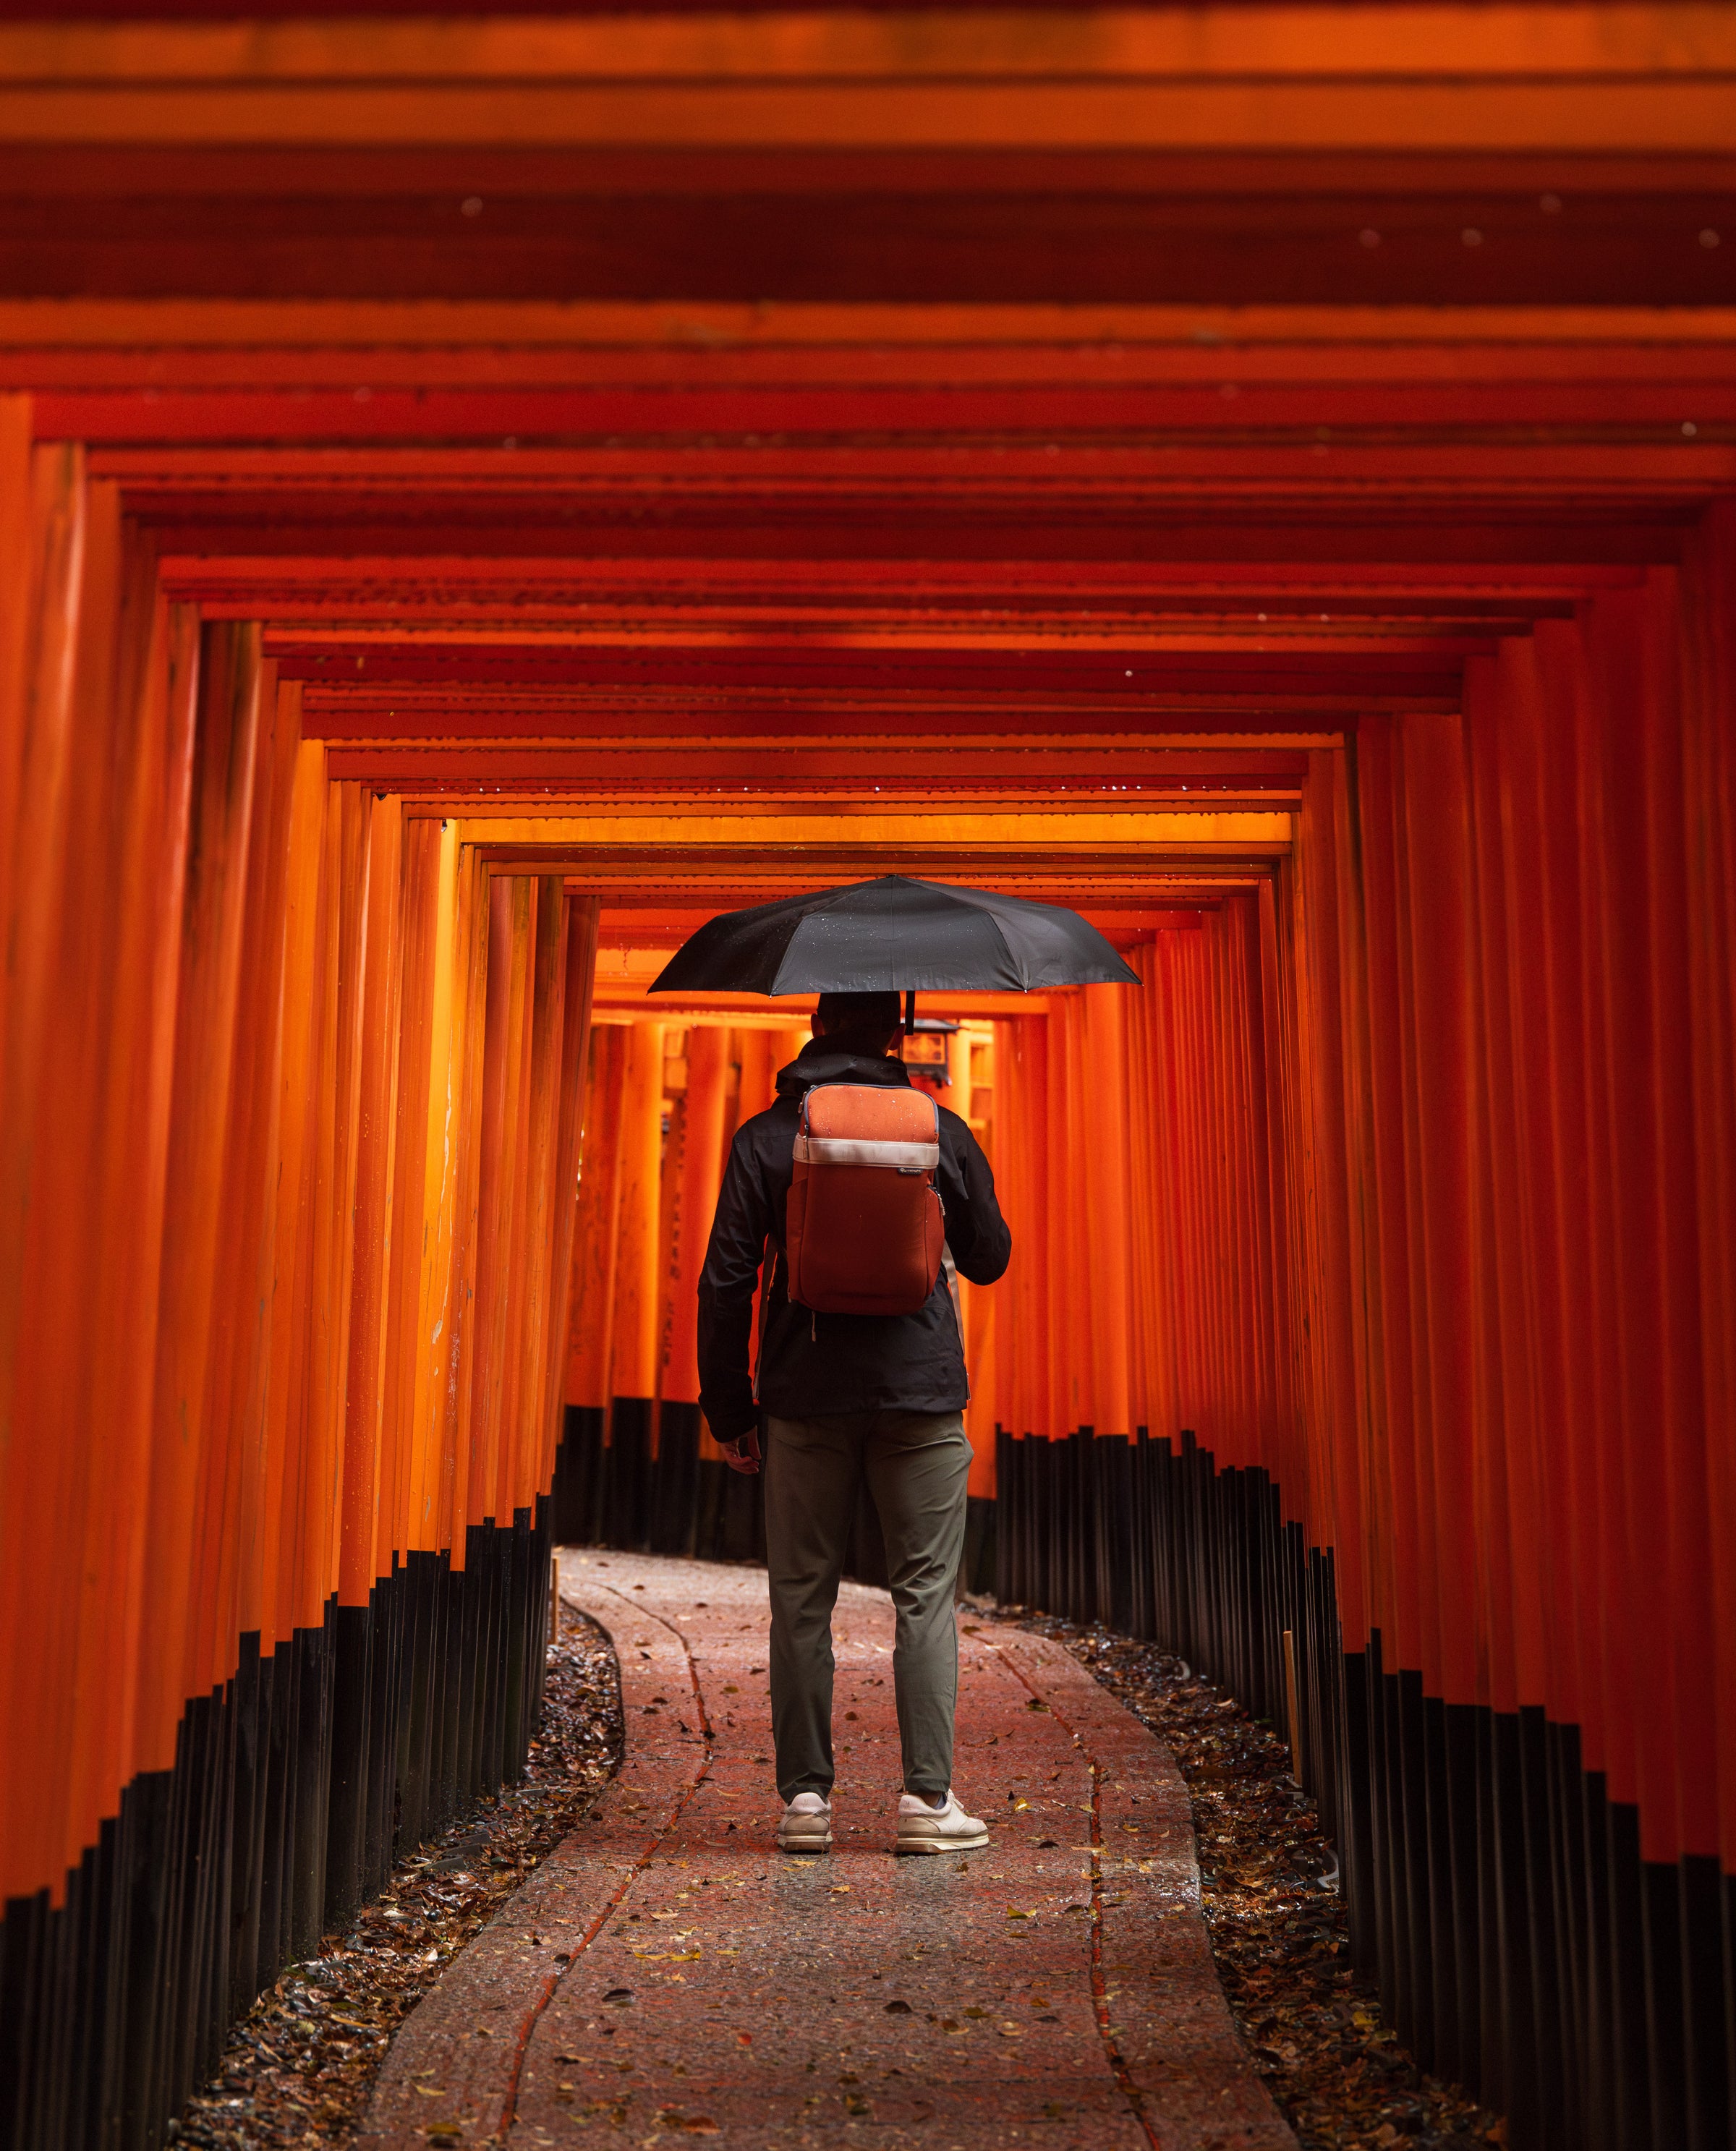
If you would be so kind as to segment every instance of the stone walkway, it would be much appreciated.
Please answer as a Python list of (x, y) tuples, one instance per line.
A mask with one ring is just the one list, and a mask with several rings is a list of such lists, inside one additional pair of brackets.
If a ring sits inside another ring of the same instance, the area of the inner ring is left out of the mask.
[(563, 1553), (562, 1591), (610, 1632), (620, 1658), (628, 1746), (624, 1768), (593, 1814), (458, 1958), (398, 2032), (358, 2143), (368, 2151), (445, 2145), (646, 2147), (716, 2135), (746, 2151), (860, 2144), (898, 2151), (978, 2151), (1025, 2142), (1072, 2151), (1295, 2151), (1230, 2022), (1201, 1919), (1188, 1799), (1166, 1751), (1059, 1647), (1014, 1628), (963, 1614), (958, 1789), (994, 1831), (986, 1850), (922, 1860), (890, 1856), (900, 1773), (890, 1666), (893, 1616), (885, 1594), (846, 1585), (838, 1615), (836, 1845), (829, 1855), (792, 1860), (773, 1850), (763, 1571), (602, 1551)]

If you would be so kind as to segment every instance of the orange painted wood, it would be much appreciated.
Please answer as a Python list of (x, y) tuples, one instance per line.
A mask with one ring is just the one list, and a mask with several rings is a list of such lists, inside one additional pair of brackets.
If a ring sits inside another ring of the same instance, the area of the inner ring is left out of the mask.
[(392, 1550), (402, 1555), (428, 1545), (425, 1501), (427, 1449), (419, 1435), (418, 1403), (423, 1377), (423, 1287), (430, 1156), (428, 1122), (433, 1097), (433, 1039), (438, 1006), (440, 895), (448, 846), (439, 822), (411, 820), (404, 827), (402, 877), (403, 967), (399, 1033), (398, 1112), (393, 1135), (393, 1204), (383, 1401), (382, 1505), (388, 1516), (387, 1535)]
[(627, 1032), (621, 1097), (620, 1182), (610, 1396), (652, 1399), (656, 1394), (660, 1339), (660, 1213), (663, 1100), (663, 1025), (635, 1023)]
[(1709, 1666), (1719, 1854), (1725, 1872), (1736, 1869), (1736, 1566), (1728, 1557), (1736, 1537), (1736, 1454), (1718, 1432), (1736, 1423), (1736, 1246), (1723, 1227), (1736, 1207), (1736, 746), (1728, 721), (1727, 682), (1736, 659), (1731, 631), (1731, 597), (1736, 588), (1736, 532), (1727, 504), (1713, 508), (1683, 564), (1683, 604), (1689, 630), (1683, 652), (1683, 809), (1685, 853), (1697, 868), (1688, 878), (1684, 940), (1691, 1030), (1698, 1265), (1696, 1283), (1703, 1356), (1706, 1514), (1711, 1551)]
[(267, 1415), (265, 1541), (267, 1550), (261, 1647), (270, 1651), (307, 1624), (319, 1571), (321, 1481), (329, 1465), (329, 1429), (321, 1421), (314, 1298), (321, 1283), (326, 1234), (322, 1110), (331, 1111), (329, 1045), (331, 1022), (328, 782), (323, 744), (301, 742), (294, 765), (287, 841), (287, 893), (282, 980), (283, 1016), (278, 1085), (276, 1224), (271, 1302), (271, 1378)]
[(769, 1106), (773, 1099), (776, 1068), (780, 1065), (778, 1035), (772, 1031), (743, 1029), (734, 1035), (734, 1056), (739, 1070), (733, 1126), (739, 1127), (743, 1122)]
[(484, 1063), (479, 1109), (476, 1295), (468, 1374), (471, 1394), (469, 1468), (464, 1512), (468, 1521), (494, 1516), (511, 1400), (508, 1374), (514, 1303), (522, 1288), (518, 1214), (521, 1195), (519, 1162), (523, 1131), (521, 1091), (534, 926), (535, 885), (525, 876), (499, 876), (486, 883), (488, 908)]
[(171, 1117), (147, 1535), (154, 1559), (174, 1582), (162, 1594), (148, 1594), (139, 1646), (139, 1759), (144, 1768), (168, 1768), (173, 1759), (175, 1729), (201, 1656), (200, 1608), (185, 1602), (180, 1579), (192, 1577), (200, 1490), (211, 1464), (207, 1367), (217, 1296), (223, 1163), (234, 1094), (240, 969), (261, 732), (267, 730), (258, 635), (241, 628), (206, 630), (203, 655)]
[[(121, 778), (114, 736), (129, 657), (126, 554), (118, 500), (109, 487), (89, 488), (68, 714), (73, 753), (64, 878), (54, 896), (53, 971), (41, 1039), (44, 1055), (25, 1237), (11, 1443), (48, 1447), (38, 1471), (33, 1529), (66, 1566), (34, 1620), (41, 1698), (30, 1736), (38, 1745), (43, 1813), (59, 1820), (58, 1843), (73, 1858), (97, 1822), (103, 1728), (77, 1701), (96, 1675), (94, 1647), (104, 1629), (107, 1579), (90, 1556), (102, 1546), (101, 1427), (94, 1416), (94, 1368), (84, 1340), (96, 1250), (89, 1235), (94, 1172), (100, 1156), (105, 1085), (103, 1047), (110, 989), (112, 864), (90, 868), (112, 843)], [(43, 1442), (58, 1418), (62, 1437)]]
[[(107, 486), (89, 488), (68, 721), (73, 750), (65, 872), (51, 918), (53, 977), (43, 1011), (43, 1063), (24, 1238), (12, 1442), (37, 1444), (58, 1415), (68, 1437), (51, 1443), (37, 1475), (34, 1526), (48, 1547), (83, 1552), (100, 1491), (88, 1354), (81, 1350), (81, 1311), (89, 1297), (90, 1247), (84, 1232), (65, 1228), (84, 1200), (100, 1123), (103, 1086), (99, 1039), (109, 934), (101, 878), (83, 869), (93, 841), (105, 834), (113, 796), (113, 763), (100, 745), (114, 721), (121, 653), (123, 552), (119, 500)], [(39, 1741), (45, 1813), (64, 1815), (68, 1835), (95, 1820), (88, 1809), (95, 1727), (77, 1710), (79, 1674), (91, 1673), (81, 1642), (99, 1617), (100, 1578), (82, 1562), (39, 1610), (35, 1627), (41, 1686), (33, 1734)]]
[(368, 878), (362, 949), (355, 1217), (344, 1428), (342, 1531), (337, 1587), (340, 1604), (364, 1607), (375, 1579), (390, 1574), (393, 1546), (387, 1405), (387, 1373), (395, 1188), (394, 1182), (403, 969), (402, 868), (404, 824), (397, 801), (370, 798), (363, 803), (368, 819)]
[(572, 1339), (572, 1312), (580, 1239), (580, 1174), (591, 1031), (590, 1007), (600, 906), (595, 898), (564, 898), (564, 984), (562, 992), (559, 1116), (551, 1195), (553, 1221), (549, 1323), (543, 1392), (543, 1467), (545, 1478), (552, 1477), (555, 1450), (562, 1435)]
[(277, 1060), (281, 1035), (286, 858), (291, 772), (298, 745), (299, 688), (282, 688), (268, 662), (260, 669), (258, 752), (251, 798), (238, 996), (235, 1010), (230, 1111), (221, 1142), (215, 1304), (205, 1374), (205, 1418), (214, 1434), (199, 1481), (190, 1590), (199, 1614), (186, 1674), (195, 1693), (224, 1680), (235, 1668), (240, 1631), (261, 1626), (260, 1572), (266, 1536), (261, 1511), (271, 1354), (276, 1209)]
[(450, 822), (443, 822), (417, 897), (426, 909), (425, 1024), (414, 1040), (425, 1103), (414, 1136), (421, 1153), (421, 1212), (415, 1320), (410, 1349), (414, 1387), (409, 1442), (411, 1462), (409, 1547), (451, 1550), (461, 1566), (463, 1549), (453, 1541), (468, 1480), (469, 1402), (463, 1352), (469, 1318), (476, 1215), (476, 1105), (478, 1100), (488, 941), (487, 875)]
[(606, 1411), (610, 1399), (621, 1178), (621, 1148), (628, 1035), (625, 1026), (596, 1025), (590, 1032), (572, 1269), (570, 1338), (565, 1394), (567, 1403)]
[(136, 1691), (123, 1673), (135, 1665), (149, 1557), (144, 1529), (151, 1428), (149, 1368), (154, 1354), (174, 1045), (174, 988), (186, 853), (199, 627), (190, 610), (163, 602), (149, 547), (124, 534), (120, 652), (112, 720), (102, 726), (114, 759), (110, 842), (93, 856), (107, 857), (127, 901), (108, 910), (109, 1020), (102, 1040), (102, 1121), (91, 1164), (104, 1214), (130, 1219), (131, 1231), (103, 1231), (89, 1252), (89, 1302), (105, 1323), (106, 1348), (91, 1357), (89, 1424), (79, 1432), (104, 1464), (87, 1500), (81, 1564), (87, 1602), (77, 1677), (81, 1693), (108, 1695), (111, 1708), (81, 1712), (79, 1752), (64, 1820), (64, 1864), (74, 1864), (135, 1768)]
[(470, 1356), (477, 1352), (476, 1284), (479, 1245), (483, 1098), (486, 1057), (486, 1002), (491, 919), (489, 903), (491, 878), (473, 847), (459, 846), (454, 921), (453, 1030), (446, 1067), (448, 1125), (456, 1134), (451, 1143), (450, 1206), (444, 1217), (449, 1236), (438, 1249), (438, 1288), (445, 1316), (436, 1364), (441, 1384), (438, 1397), (431, 1399), (440, 1448), (437, 1532), (456, 1571), (465, 1564), (467, 1526), (479, 1520), (470, 1509), (473, 1456), (478, 1440), (468, 1374)]
[(726, 1162), (726, 1125), (730, 1109), (728, 1094), (730, 1033), (721, 1026), (692, 1026), (686, 1031), (686, 1076), (680, 1182), (670, 1288), (667, 1358), (661, 1374), (661, 1397), (672, 1401), (697, 1404), (699, 1394), (697, 1354), (697, 1288)]
[(539, 1409), (547, 1388), (546, 1364), (552, 1326), (550, 1297), (556, 1230), (552, 1180), (557, 1140), (566, 973), (564, 895), (559, 878), (539, 878), (531, 893), (532, 933), (528, 955), (519, 1113), (521, 1131), (516, 1202), (516, 1269), (519, 1287), (507, 1344), (505, 1434), (492, 1513), (501, 1518), (532, 1508), (535, 1494), (546, 1489), (545, 1455), (552, 1462), (549, 1431)]
[[(265, 764), (255, 792), (242, 970), (247, 1010), (240, 1023), (235, 1091), (225, 1166), (224, 1275), (230, 1281), (226, 1304), (230, 1325), (210, 1369), (212, 1410), (235, 1430), (240, 1524), (235, 1541), (235, 1619), (239, 1633), (255, 1633), (269, 1649), (280, 1541), (281, 1453), (269, 1444), (280, 1183), (278, 1174), (286, 928), (289, 894), (289, 841), (296, 767), (301, 746), (301, 688), (272, 681), (269, 665), (261, 686), (267, 726), (261, 749)], [(238, 1648), (236, 1637), (224, 1638), (225, 1659)]]
[[(25, 470), (20, 456), (11, 468), (11, 533), (29, 568), (26, 595), (12, 613), (15, 635), (0, 782), (10, 792), (14, 812), (3, 857), (8, 945), (17, 953), (0, 1032), (5, 1111), (0, 1116), (0, 1391), (7, 1416), (4, 1520), (6, 1569), (0, 1592), (8, 1640), (28, 1633), (36, 1602), (58, 1629), (61, 1597), (54, 1582), (55, 1551), (39, 1521), (52, 1508), (53, 1474), (67, 1460), (27, 1440), (20, 1388), (32, 1380), (31, 1339), (23, 1329), (38, 1103), (48, 1070), (48, 1005), (69, 805), (66, 789), (73, 739), (73, 671), (84, 569), (87, 497), (79, 460), (73, 451), (38, 451)], [(58, 1830), (43, 1787), (8, 1769), (3, 1855), (19, 1888), (60, 1887)], [(8, 1648), (6, 1722), (13, 1754), (28, 1754), (39, 1723), (55, 1723), (63, 1706), (50, 1691), (70, 1672), (62, 1635), (52, 1634), (36, 1649)], [(64, 1739), (55, 1766), (64, 1770)]]
[[(691, 1283), (716, 1157), (801, 1036), (643, 1001), (653, 955), (725, 903), (935, 858), (1109, 919), (1142, 984), (994, 1019), (993, 1156), (1016, 1248), (1004, 1283), (964, 1297), (980, 1492), (985, 1430), (1196, 1432), (1222, 1462), (1265, 1465), (1310, 1545), (1330, 1547), (1348, 1648), (1370, 1637), (1435, 1694), (1571, 1721), (1656, 1857), (1736, 1851), (1736, 881), (1728, 256), (1679, 231), (1707, 302), (1678, 307), (643, 303), (22, 298), (5, 306), (0, 419), (0, 1880), (50, 1888), (256, 1627), (268, 1649), (413, 1549), (449, 1550), (546, 1485), (561, 1401), (692, 1391)], [(1537, 77), (1512, 10), (1389, 21), (1379, 83), (1329, 80), (1316, 16), (1288, 9), (1170, 25), (1101, 17), (1083, 76), (943, 15), (976, 77), (969, 99), (864, 18), (736, 25), (727, 75), (695, 90), (682, 24), (567, 25), (564, 82), (527, 88), (509, 24), (379, 73), (405, 28), (294, 28), (261, 60), (213, 28), (16, 34), (0, 73), (56, 141), (18, 153), (23, 180), (114, 186), (117, 130), (184, 189), (218, 168), (276, 216), (284, 181), (187, 129), (345, 143), (341, 181), (423, 154), (383, 135), (451, 109), (478, 129), (565, 97), (616, 113), (663, 178), (697, 124), (738, 131), (690, 198), (716, 199), (772, 148), (834, 165), (934, 185), (921, 135), (995, 189), (1032, 181), (1025, 120), (1093, 153), (1050, 180), (1152, 192), (1151, 66), (1199, 141), (1162, 157), (1176, 203), (1380, 185), (1446, 214), (1467, 189), (1582, 193), (1614, 145), (1635, 207), (1733, 185), (1721, 134), (1682, 161), (1709, 92), (1671, 62), (1663, 11), (1551, 10), (1568, 77)], [(621, 1016), (689, 1025), (679, 1182), (652, 1161), (659, 1084)], [(620, 186), (619, 154), (580, 149), (586, 187)], [(1232, 104), (1290, 153), (1222, 139)], [(1347, 154), (1383, 111), (1404, 146)], [(599, 934), (608, 1025), (590, 1022)]]
[(1322, 752), (1313, 762), (1298, 818), (1293, 907), (1298, 1003), (1298, 1098), (1293, 1126), (1301, 1244), (1295, 1256), (1301, 1299), (1298, 1317), (1300, 1408), (1322, 1431), (1310, 1493), (1323, 1503), (1323, 1521), (1306, 1521), (1336, 1549), (1334, 1578), (1346, 1649), (1365, 1649), (1371, 1625), (1362, 1480), (1366, 1445), (1367, 1301), (1356, 1287), (1366, 1259), (1359, 1200), (1368, 1183), (1364, 1155), (1363, 1018), (1355, 971), (1356, 918), (1349, 881), (1350, 804), (1342, 757)]
[(325, 1289), (332, 1295), (322, 1318), (320, 1342), (321, 1410), (331, 1449), (323, 1525), (321, 1582), (326, 1600), (341, 1592), (347, 1461), (348, 1400), (362, 1152), (361, 1122), (367, 1060), (370, 901), (373, 872), (374, 798), (361, 787), (343, 782), (333, 787), (330, 865), (336, 876), (333, 929), (334, 1096)]

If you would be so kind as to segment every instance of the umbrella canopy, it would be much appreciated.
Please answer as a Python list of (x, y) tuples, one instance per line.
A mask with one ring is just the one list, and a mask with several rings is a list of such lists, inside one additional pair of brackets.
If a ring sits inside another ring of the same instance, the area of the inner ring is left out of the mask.
[(677, 951), (649, 990), (655, 992), (721, 990), (780, 995), (830, 991), (1035, 990), (1071, 984), (1139, 981), (1099, 931), (1073, 910), (990, 892), (893, 875), (721, 914), (708, 922)]

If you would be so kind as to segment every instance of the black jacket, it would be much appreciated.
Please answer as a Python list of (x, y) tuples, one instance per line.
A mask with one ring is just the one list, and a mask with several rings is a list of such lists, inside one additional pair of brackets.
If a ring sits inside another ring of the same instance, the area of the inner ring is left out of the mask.
[[(757, 1426), (759, 1412), (792, 1419), (886, 1408), (938, 1413), (961, 1409), (969, 1396), (962, 1344), (945, 1273), (919, 1313), (893, 1317), (812, 1313), (788, 1301), (783, 1246), (786, 1199), (792, 1181), (800, 1098), (820, 1083), (908, 1085), (908, 1074), (898, 1059), (855, 1055), (817, 1038), (777, 1077), (776, 1103), (744, 1123), (734, 1136), (699, 1288), (698, 1353), (702, 1411), (716, 1439), (731, 1441)], [(959, 1272), (974, 1283), (992, 1284), (1008, 1267), (1011, 1236), (999, 1209), (989, 1162), (964, 1120), (943, 1107), (939, 1112), (940, 1158), (936, 1181), (944, 1206), (947, 1242)], [(757, 1406), (749, 1363), (752, 1303), (763, 1254), (776, 1263), (763, 1325)]]

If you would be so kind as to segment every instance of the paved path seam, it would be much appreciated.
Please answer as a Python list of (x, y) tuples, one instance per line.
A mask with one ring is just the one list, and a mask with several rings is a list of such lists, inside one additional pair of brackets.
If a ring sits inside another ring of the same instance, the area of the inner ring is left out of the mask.
[(961, 1632), (959, 1789), (992, 1826), (987, 1850), (913, 1861), (891, 1856), (899, 1773), (891, 1673), (892, 1612), (884, 1594), (846, 1585), (838, 1611), (836, 1844), (831, 1855), (792, 1860), (773, 1849), (764, 1572), (750, 1568), (569, 1549), (561, 1556), (562, 1592), (610, 1631), (620, 1664), (626, 1757), (598, 1805), (463, 1952), (400, 2029), (376, 2088), (361, 2144), (367, 2151), (487, 2143), (650, 2150), (698, 2135), (720, 2136), (744, 2151), (811, 2151), (859, 2143), (883, 2151), (997, 2151), (1031, 2141), (1063, 2151), (1295, 2151), (1231, 2021), (1203, 1930), (1187, 1792), (1166, 1750), (1055, 1643), (966, 1612)]
[[(1111, 2070), (1155, 2151), (1161, 2151), (1161, 2138), (1145, 2109), (1144, 2097), (1123, 2057), (1111, 2020), (1102, 1961), (1104, 1910), (1102, 1867), (1103, 1845), (1101, 1816), (1103, 1772), (1101, 1764), (1087, 1752), (1091, 1776), (1091, 1980), (1095, 2015)], [(988, 1646), (1005, 1658), (1032, 1696), (1043, 1702), (1047, 1700), (1019, 1663), (1015, 1652), (1003, 1652), (992, 1642)], [(1060, 1726), (1082, 1747), (1085, 1744), (1061, 1712), (1048, 1703)]]
[[(666, 1828), (672, 1828), (711, 1769), (713, 1738), (689, 1641), (675, 1623), (660, 1612), (651, 1617), (676, 1636), (684, 1652), (706, 1749), (699, 1766), (670, 1814)], [(515, 2118), (519, 2086), (530, 2038), (558, 1983), (559, 1971), (543, 1982), (516, 2046), (496, 2137), (504, 2137)], [(579, 1942), (579, 1951), (588, 1947), (626, 1895), (636, 1875), (645, 1869), (661, 1838), (660, 1832), (644, 1855), (624, 1876), (617, 1888), (601, 1907)], [(611, 1586), (594, 1585), (597, 1597), (614, 1601), (624, 1612), (633, 1609), (631, 1600)]]
[(1097, 1915), (1092, 1980), (1106, 2045), (1118, 2061), (1149, 2141), (1173, 2151), (1279, 2151), (1295, 2143), (1235, 2026), (1218, 1979), (1202, 1915), (1191, 1799), (1170, 1751), (1093, 1679), (1063, 1646), (1008, 1625), (984, 1626), (984, 1642), (1007, 1662), (1089, 1755), (1093, 1774), (1091, 1859)]

